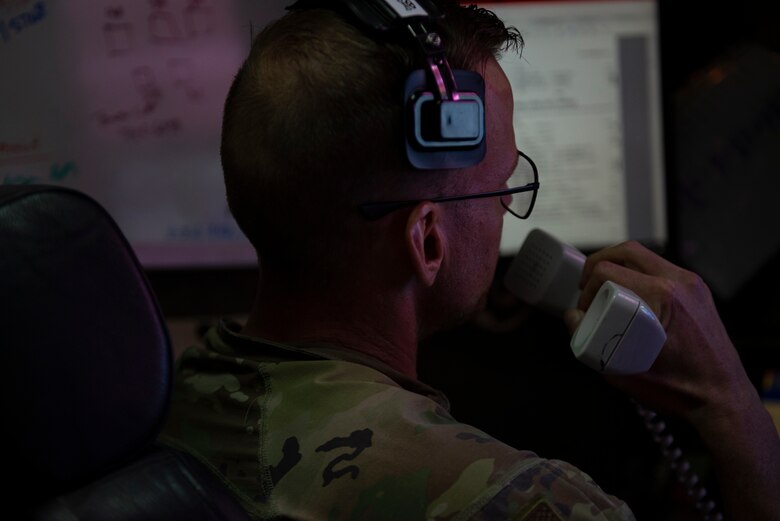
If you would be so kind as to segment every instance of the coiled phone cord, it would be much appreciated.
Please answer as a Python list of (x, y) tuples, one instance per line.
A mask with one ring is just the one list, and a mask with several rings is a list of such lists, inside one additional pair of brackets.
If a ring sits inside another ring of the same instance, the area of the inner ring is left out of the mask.
[(683, 456), (682, 450), (675, 444), (674, 437), (668, 433), (666, 424), (654, 411), (647, 409), (634, 401), (639, 414), (642, 418), (646, 427), (651, 433), (655, 442), (659, 445), (662, 454), (670, 468), (675, 472), (679, 481), (686, 489), (688, 494), (694, 502), (695, 507), (701, 515), (704, 521), (723, 521), (723, 516), (716, 508), (715, 502), (707, 496), (707, 490), (700, 482), (698, 475), (693, 471), (691, 465)]

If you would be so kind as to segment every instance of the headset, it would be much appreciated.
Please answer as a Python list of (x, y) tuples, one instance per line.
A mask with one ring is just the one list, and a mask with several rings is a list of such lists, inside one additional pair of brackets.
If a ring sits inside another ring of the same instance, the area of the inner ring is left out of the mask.
[(434, 29), (443, 16), (438, 8), (429, 0), (297, 0), (288, 10), (300, 10), (316, 8), (330, 9), (342, 15), (351, 23), (376, 38), (400, 41), (410, 40), (415, 42), (425, 57), (426, 67), (411, 72), (406, 79), (403, 91), (406, 158), (415, 169), (457, 169), (476, 165), (484, 158), (486, 149), (485, 134), (485, 86), (483, 77), (477, 72), (465, 70), (452, 70), (446, 58), (444, 44), (441, 37)]

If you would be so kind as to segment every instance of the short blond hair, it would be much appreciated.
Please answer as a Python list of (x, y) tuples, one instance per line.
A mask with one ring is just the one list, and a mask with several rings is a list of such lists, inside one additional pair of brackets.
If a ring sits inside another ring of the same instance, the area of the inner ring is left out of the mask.
[[(349, 241), (342, 224), (359, 203), (378, 198), (408, 197), (447, 178), (434, 172), (412, 172), (404, 156), (402, 83), (412, 70), (423, 67), (422, 54), (412, 45), (376, 41), (333, 12), (317, 9), (292, 12), (265, 28), (255, 39), (250, 53), (233, 82), (224, 110), (221, 156), (229, 205), (234, 217), (262, 260), (288, 267), (322, 265)], [(474, 70), (509, 47), (519, 50), (523, 42), (515, 28), (508, 28), (492, 13), (482, 8), (459, 6), (455, 1), (437, 1), (446, 17), (440, 29), (452, 68)]]

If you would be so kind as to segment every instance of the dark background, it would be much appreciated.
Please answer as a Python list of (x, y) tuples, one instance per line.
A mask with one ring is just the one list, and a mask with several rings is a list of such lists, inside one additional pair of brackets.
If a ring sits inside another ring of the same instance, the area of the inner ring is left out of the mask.
[[(697, 519), (684, 493), (658, 455), (659, 451), (630, 402), (607, 385), (600, 376), (576, 362), (568, 350), (569, 338), (560, 320), (528, 308), (506, 296), (498, 282), (493, 289), (489, 308), (493, 318), (513, 326), (509, 332), (490, 332), (477, 321), (427, 340), (420, 349), (420, 379), (442, 389), (449, 396), (455, 416), (518, 448), (533, 450), (545, 457), (567, 460), (586, 471), (607, 491), (627, 500), (639, 519)], [(669, 206), (669, 243), (662, 255), (683, 266), (680, 212), (675, 192), (685, 180), (678, 167), (687, 151), (679, 149), (673, 121), (680, 106), (680, 95), (707, 69), (745, 45), (780, 52), (780, 22), (769, 2), (746, 0), (724, 4), (710, 2), (705, 4), (661, 0), (659, 12)], [(734, 294), (725, 299), (716, 295), (716, 304), (753, 382), (759, 389), (766, 370), (780, 368), (780, 351), (774, 326), (779, 322), (780, 252), (776, 254)], [(208, 316), (247, 313), (255, 288), (255, 269), (233, 270), (152, 271), (148, 274), (167, 317)], [(686, 426), (670, 421), (669, 430), (704, 480), (713, 486), (708, 460), (695, 434)], [(780, 221), (775, 208), (765, 208), (769, 226)], [(733, 106), (726, 104), (718, 108), (726, 117)], [(509, 259), (500, 260), (497, 282)]]

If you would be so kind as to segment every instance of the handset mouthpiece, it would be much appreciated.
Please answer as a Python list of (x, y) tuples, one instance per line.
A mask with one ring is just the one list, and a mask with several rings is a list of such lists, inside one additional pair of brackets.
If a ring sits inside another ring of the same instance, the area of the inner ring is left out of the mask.
[(565, 310), (576, 307), (580, 294), (579, 283), (585, 261), (585, 255), (575, 248), (558, 240), (547, 232), (537, 228), (530, 232), (511, 264), (505, 276), (504, 281), (509, 290), (523, 301), (556, 315), (561, 316)]

